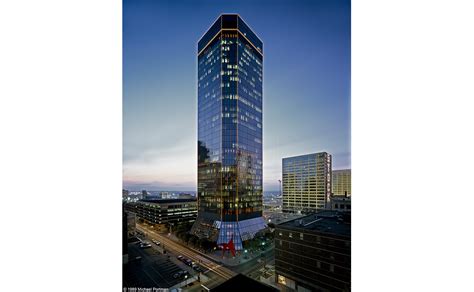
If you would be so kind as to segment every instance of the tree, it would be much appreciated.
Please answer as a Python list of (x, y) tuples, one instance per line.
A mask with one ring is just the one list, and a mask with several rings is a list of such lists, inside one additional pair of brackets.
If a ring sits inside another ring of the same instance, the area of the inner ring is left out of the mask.
[(190, 245), (191, 243), (194, 247), (198, 241), (198, 238), (196, 236), (192, 235), (190, 235), (189, 241)]

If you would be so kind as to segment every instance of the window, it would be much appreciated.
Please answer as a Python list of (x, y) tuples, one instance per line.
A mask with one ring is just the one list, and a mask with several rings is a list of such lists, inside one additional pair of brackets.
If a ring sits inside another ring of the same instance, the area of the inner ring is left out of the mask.
[(293, 234), (291, 233), (289, 233), (289, 238), (293, 238)]
[(300, 233), (300, 240), (303, 240), (304, 236), (303, 238), (303, 233)]
[(280, 275), (278, 275), (278, 283), (281, 284), (286, 285), (286, 278), (284, 276)]
[[(296, 285), (295, 281), (282, 275), (278, 275), (277, 279), (279, 284), (282, 284), (294, 290), (296, 290)], [(291, 268), (290, 269), (291, 271)]]

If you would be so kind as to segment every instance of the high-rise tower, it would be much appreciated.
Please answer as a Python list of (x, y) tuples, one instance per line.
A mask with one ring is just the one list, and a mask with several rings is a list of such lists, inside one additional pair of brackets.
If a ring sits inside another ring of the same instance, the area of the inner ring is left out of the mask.
[(326, 152), (321, 152), (292, 157), (283, 158), (282, 162), (283, 184), (283, 212), (309, 213), (322, 210), (326, 208), (330, 198), (331, 192), (331, 188), (332, 156)]
[(262, 131), (263, 124), (262, 111), (263, 87), (263, 43), (237, 14), (222, 14), (198, 41), (198, 217), (192, 229), (192, 233), (200, 237), (216, 241), (218, 245), (228, 242), (232, 239), (237, 250), (242, 249), (242, 242), (252, 238), (257, 232), (265, 227), (265, 222), (262, 216), (262, 168), (263, 164)]

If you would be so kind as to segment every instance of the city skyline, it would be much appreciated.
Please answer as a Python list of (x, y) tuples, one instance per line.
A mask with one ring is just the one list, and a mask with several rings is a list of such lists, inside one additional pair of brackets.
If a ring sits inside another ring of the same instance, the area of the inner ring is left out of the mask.
[[(205, 1), (202, 10), (188, 2), (172, 4), (146, 2), (139, 5), (124, 1), (124, 71), (123, 188), (133, 190), (169, 190), (192, 191), (197, 189), (197, 172), (195, 166), (197, 151), (196, 83), (195, 78), (197, 65), (194, 56), (197, 45), (196, 40), (222, 12), (237, 13), (250, 24), (267, 45), (264, 76), (264, 114), (263, 144), (264, 150), (263, 177), (264, 191), (278, 191), (278, 181), (281, 177), (281, 158), (307, 153), (325, 151), (332, 153), (334, 169), (351, 168), (350, 157), (350, 5), (348, 1), (336, 2), (323, 1), (316, 3), (301, 1), (301, 5), (293, 5), (279, 1), (264, 1), (257, 3), (242, 1), (236, 4)], [(282, 27), (277, 32), (275, 26)]]

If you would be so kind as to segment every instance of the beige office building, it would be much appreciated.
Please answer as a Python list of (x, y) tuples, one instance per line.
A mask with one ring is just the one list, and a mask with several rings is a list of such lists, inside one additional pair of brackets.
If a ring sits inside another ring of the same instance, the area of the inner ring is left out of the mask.
[(344, 169), (342, 170), (333, 170), (332, 173), (332, 190), (333, 196), (345, 196), (350, 197), (351, 195), (351, 169)]
[(326, 208), (331, 194), (331, 183), (332, 161), (331, 154), (324, 152), (310, 154), (285, 158), (282, 161), (282, 170), (283, 178), (282, 182), (283, 200), (283, 212), (300, 213), (308, 213), (317, 211)]

